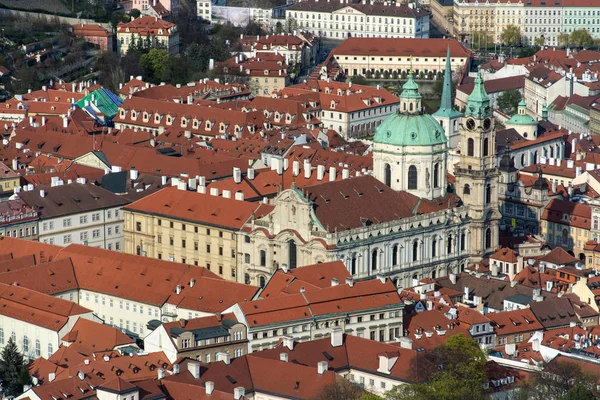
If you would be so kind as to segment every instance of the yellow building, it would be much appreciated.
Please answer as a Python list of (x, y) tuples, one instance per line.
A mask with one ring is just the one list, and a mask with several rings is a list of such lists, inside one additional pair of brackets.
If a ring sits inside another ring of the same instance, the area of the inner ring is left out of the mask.
[(591, 205), (582, 203), (573, 203), (566, 200), (553, 199), (547, 205), (542, 216), (541, 232), (548, 245), (552, 247), (560, 246), (571, 254), (583, 261), (585, 260), (585, 253), (584, 249), (587, 241), (591, 239), (592, 216)]
[(432, 16), (432, 22), (443, 32), (448, 35), (453, 35), (454, 27), (453, 19), (454, 19), (454, 0), (432, 0), (430, 5)]
[[(15, 188), (20, 186), (20, 175), (19, 175), (4, 164), (0, 162), (0, 171), (1, 175), (0, 180), (0, 194), (13, 193)], [(15, 159), (13, 162), (13, 168), (16, 169), (18, 168), (18, 163)]]
[[(454, 36), (461, 41), (468, 40), (472, 40), (475, 33), (481, 33), (486, 32), (490, 35), (495, 34), (495, 10), (498, 4), (494, 2), (480, 2), (476, 0), (457, 0), (454, 4), (454, 15), (453, 19), (454, 27)], [(484, 47), (484, 42), (480, 44)]]
[[(183, 181), (176, 187), (168, 187), (131, 204), (124, 209), (124, 248), (126, 253), (139, 255), (199, 266), (204, 266), (224, 279), (235, 281), (239, 280), (238, 262), (236, 253), (238, 234), (242, 226), (261, 205), (231, 198), (231, 191), (224, 190), (221, 197), (213, 190), (211, 195), (189, 190)], [(205, 186), (198, 186), (198, 191), (205, 192)]]

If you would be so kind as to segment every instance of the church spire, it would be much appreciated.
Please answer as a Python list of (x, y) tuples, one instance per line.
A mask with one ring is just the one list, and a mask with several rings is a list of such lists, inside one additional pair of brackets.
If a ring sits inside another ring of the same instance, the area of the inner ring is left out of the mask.
[(448, 46), (447, 51), (445, 68), (444, 75), (443, 88), (441, 100), (440, 107), (432, 116), (455, 118), (459, 117), (461, 114), (453, 108), (452, 85), (451, 56), (450, 55), (450, 46)]
[(465, 114), (467, 116), (472, 116), (476, 118), (482, 118), (491, 116), (490, 98), (485, 89), (481, 71), (479, 71), (475, 79), (473, 90), (467, 99), (467, 108)]

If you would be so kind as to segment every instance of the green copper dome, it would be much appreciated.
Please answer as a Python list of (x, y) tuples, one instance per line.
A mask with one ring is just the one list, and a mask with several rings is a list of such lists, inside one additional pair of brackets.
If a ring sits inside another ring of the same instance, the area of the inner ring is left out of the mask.
[(472, 91), (467, 100), (467, 108), (464, 116), (472, 116), (478, 118), (488, 117), (492, 115), (490, 104), (490, 99), (484, 87), (484, 82), (480, 71), (478, 72), (475, 79), (473, 91)]
[(518, 105), (518, 113), (512, 116), (504, 125), (537, 125), (537, 121), (526, 113), (526, 103), (522, 98)]
[(409, 73), (407, 80), (402, 87), (403, 90), (400, 96), (401, 98), (412, 99), (421, 99), (421, 93), (420, 95), (418, 84), (414, 81), (414, 77), (413, 73)]
[(431, 115), (423, 114), (405, 114), (397, 113), (387, 117), (376, 129), (376, 132), (373, 140), (376, 143), (388, 144), (398, 146), (432, 146), (446, 143), (447, 141), (444, 130), (436, 120)]

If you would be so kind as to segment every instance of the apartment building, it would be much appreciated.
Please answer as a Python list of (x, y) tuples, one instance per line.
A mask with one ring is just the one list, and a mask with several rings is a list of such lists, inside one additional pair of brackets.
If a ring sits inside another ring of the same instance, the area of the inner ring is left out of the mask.
[(122, 55), (127, 54), (130, 46), (155, 47), (160, 47), (166, 49), (170, 55), (176, 55), (179, 51), (179, 33), (175, 24), (156, 17), (146, 16), (142, 16), (127, 23), (121, 22), (117, 25), (117, 51)]
[(524, 309), (495, 313), (491, 313), (487, 315), (491, 321), (496, 333), (496, 345), (499, 346), (509, 344), (518, 344), (527, 342), (536, 332), (545, 330), (529, 308)]
[(217, 67), (225, 76), (234, 81), (238, 76), (248, 76), (248, 81), (247, 86), (254, 96), (270, 96), (275, 93), (286, 87), (290, 83), (289, 66), (285, 58), (282, 54), (266, 52), (267, 53), (258, 52), (255, 57), (247, 58), (242, 54), (237, 55), (217, 65)]
[(15, 172), (14, 170), (18, 169), (18, 163), (16, 159), (12, 163), (13, 169), (9, 168), (6, 164), (0, 162), (0, 196), (8, 196), (14, 193), (15, 188), (20, 188), (20, 175)]
[(246, 332), (246, 326), (238, 322), (233, 314), (219, 314), (189, 320), (183, 319), (173, 322), (165, 323), (155, 320), (148, 322), (149, 333), (144, 339), (144, 349), (149, 352), (162, 351), (172, 363), (179, 359), (186, 357), (207, 363), (218, 361), (220, 356), (226, 354), (234, 359), (248, 353), (248, 342)]
[[(187, 183), (179, 181), (179, 187), (171, 187), (164, 189), (131, 204), (124, 209), (125, 227), (124, 231), (125, 243), (125, 253), (143, 255), (148, 257), (204, 267), (226, 280), (237, 281), (239, 273), (237, 249), (240, 230), (244, 223), (254, 215), (260, 215), (259, 210), (270, 206), (242, 201), (240, 195), (226, 190), (219, 197), (217, 189), (210, 188), (210, 194), (188, 190)], [(197, 189), (206, 191), (205, 180), (201, 179)], [(193, 177), (190, 189), (194, 189), (196, 184)], [(241, 171), (236, 169), (237, 176), (241, 178)]]
[(592, 215), (590, 204), (571, 202), (567, 200), (553, 199), (548, 203), (541, 218), (542, 230), (542, 234), (550, 246), (554, 245), (559, 246), (581, 260), (585, 260), (584, 249), (586, 242), (591, 239)]
[(334, 130), (345, 138), (357, 138), (372, 134), (379, 125), (389, 116), (398, 111), (400, 104), (399, 98), (380, 86), (375, 87), (338, 82), (317, 80), (310, 81), (286, 88), (281, 93), (281, 97), (285, 98), (312, 101), (321, 111), (317, 116), (323, 127)]
[(247, 326), (250, 353), (276, 346), (281, 336), (288, 336), (297, 341), (302, 342), (329, 336), (333, 327), (340, 327), (348, 334), (382, 342), (394, 342), (396, 338), (403, 336), (402, 323), (404, 303), (400, 301), (395, 285), (388, 278), (380, 277), (369, 281), (353, 282), (350, 277), (346, 283), (331, 279), (331, 286), (312, 290), (300, 288), (300, 293), (239, 303), (229, 308), (226, 312), (232, 312), (240, 322)]
[(102, 50), (112, 52), (113, 50), (113, 35), (106, 30), (105, 28), (98, 24), (85, 24), (75, 24), (71, 25), (72, 34), (78, 37), (82, 37), (89, 43), (93, 44)]
[(37, 230), (38, 240), (45, 243), (60, 245), (80, 244), (118, 251), (122, 251), (124, 247), (123, 234), (123, 215), (121, 208), (130, 201), (98, 186), (86, 184), (80, 178), (79, 183), (61, 184), (61, 179), (53, 178), (53, 186), (39, 185), (33, 189), (33, 185), (29, 185), (28, 190), (19, 193), (19, 197), (39, 215)]
[(412, 70), (417, 76), (420, 72), (436, 74), (445, 70), (447, 50), (450, 49), (451, 61), (451, 69), (458, 74), (470, 65), (472, 53), (459, 42), (453, 39), (439, 39), (435, 38), (421, 39), (363, 38), (353, 37), (347, 39), (339, 46), (332, 50), (333, 57), (346, 76), (366, 75), (367, 73), (388, 72), (407, 73)]
[(497, 3), (484, 2), (480, 2), (476, 0), (454, 0), (454, 13), (453, 17), (454, 31), (454, 36), (461, 41), (470, 41), (473, 37), (475, 33), (487, 33), (491, 38), (496, 31), (495, 26), (495, 12)]
[(30, 206), (21, 198), (0, 202), (0, 235), (15, 237), (31, 240), (37, 240), (38, 236), (38, 212)]
[(286, 20), (297, 24), (298, 28), (329, 39), (343, 39), (351, 37), (418, 38), (429, 38), (430, 13), (423, 9), (415, 7), (415, 3), (404, 4), (400, 2), (372, 1), (351, 2), (347, 0), (323, 0), (303, 0), (297, 2), (286, 10)]
[(241, 35), (237, 43), (241, 47), (241, 53), (249, 58), (256, 57), (258, 53), (276, 53), (283, 56), (287, 64), (296, 65), (303, 69), (309, 68), (317, 63), (318, 51), (320, 47), (320, 41), (318, 37), (308, 32), (294, 32), (294, 34), (270, 35), (258, 36)]
[(1, 283), (0, 288), (0, 296), (3, 306), (0, 310), (0, 347), (3, 347), (12, 338), (26, 359), (34, 359), (42, 356), (49, 357), (59, 348), (62, 339), (71, 329), (79, 318), (94, 319), (92, 311), (69, 301), (63, 300), (23, 287)]
[[(74, 244), (62, 247), (0, 236), (0, 254), (12, 254), (18, 270), (0, 274), (0, 282), (19, 282), (19, 286), (38, 291), (73, 302), (92, 311), (97, 318), (110, 326), (117, 327), (131, 337), (142, 338), (148, 333), (147, 324), (153, 320), (166, 322), (203, 317), (221, 313), (234, 304), (252, 299), (258, 288), (254, 286), (239, 284), (221, 279), (207, 269)], [(33, 277), (46, 276), (42, 281)], [(35, 263), (36, 258), (45, 262)]]

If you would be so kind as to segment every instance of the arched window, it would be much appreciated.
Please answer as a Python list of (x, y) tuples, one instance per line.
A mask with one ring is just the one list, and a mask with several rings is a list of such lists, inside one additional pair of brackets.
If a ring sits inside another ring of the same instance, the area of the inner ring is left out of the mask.
[(521, 154), (521, 165), (524, 166), (526, 165), (525, 160), (525, 154), (523, 154), (525, 153)]
[(260, 266), (266, 266), (266, 251), (264, 250), (260, 250), (259, 255), (260, 253)]
[(411, 165), (408, 170), (408, 189), (411, 190), (416, 190), (417, 188), (417, 170), (416, 166), (412, 165)]
[(483, 156), (488, 156), (489, 152), (489, 145), (488, 147), (489, 142), (488, 138), (485, 138), (483, 142)]
[(491, 230), (489, 227), (486, 231), (485, 236), (485, 248), (488, 249), (491, 247)]
[(35, 351), (36, 357), (41, 357), (41, 347), (40, 340), (38, 339), (36, 339), (35, 346)]
[(259, 279), (260, 287), (263, 288), (266, 286), (266, 280), (264, 276), (260, 276)]
[(141, 246), (138, 245), (136, 248), (136, 255), (140, 256), (141, 254)]
[(460, 250), (463, 251), (465, 250), (466, 246), (466, 236), (464, 232), (461, 233), (460, 242)]
[(398, 264), (398, 255), (399, 247), (397, 244), (392, 247), (392, 265), (394, 266)]
[(25, 354), (29, 352), (29, 340), (27, 336), (24, 336), (23, 339), (23, 353), (25, 353)]
[(418, 242), (416, 239), (413, 243), (413, 250), (412, 259), (413, 261), (417, 261), (418, 259)]
[(436, 270), (433, 270), (431, 276), (432, 279), (436, 279)]
[(431, 255), (432, 257), (436, 257), (437, 255), (437, 240), (434, 236), (432, 239), (431, 251)]
[(437, 164), (434, 164), (433, 175), (433, 184), (434, 188), (439, 188), (439, 163), (435, 163)]
[(290, 239), (288, 242), (289, 260), (289, 268), (292, 269), (297, 267), (297, 251), (295, 241)]
[(491, 186), (492, 185), (488, 184), (486, 186), (485, 200), (486, 204), (492, 203), (491, 202)]
[(353, 276), (356, 274), (357, 261), (357, 257), (356, 253), (354, 253), (352, 254), (351, 265), (351, 271), (350, 271)]
[(391, 167), (390, 165), (386, 163), (384, 169), (384, 174), (385, 174), (384, 178), (384, 182), (387, 186), (391, 186)]
[(451, 254), (452, 252), (452, 236), (450, 235), (448, 235), (447, 244), (447, 254)]
[(409, 103), (409, 111), (411, 111), (412, 113), (413, 109), (413, 103)]
[(48, 345), (48, 349), (47, 350), (48, 352), (47, 357), (50, 357), (53, 353), (53, 346), (50, 342)]
[(474, 140), (471, 138), (469, 138), (467, 142), (467, 152), (468, 156), (474, 156)]
[(467, 184), (465, 184), (463, 190), (463, 194), (466, 195), (470, 195), (470, 186)]
[(371, 254), (371, 271), (375, 271), (377, 269), (378, 253), (378, 249), (374, 249)]

